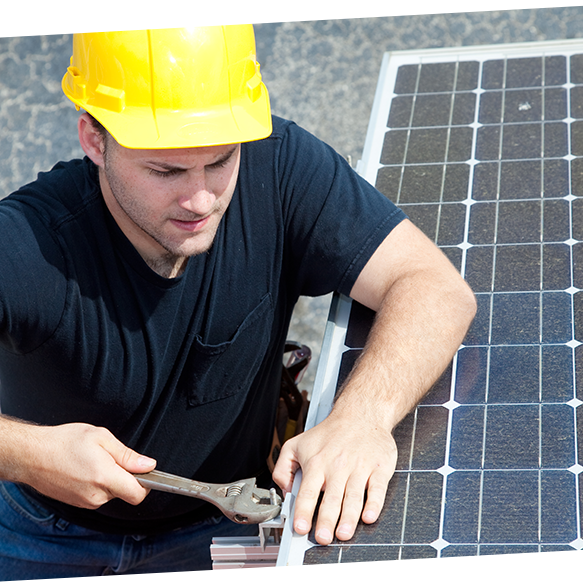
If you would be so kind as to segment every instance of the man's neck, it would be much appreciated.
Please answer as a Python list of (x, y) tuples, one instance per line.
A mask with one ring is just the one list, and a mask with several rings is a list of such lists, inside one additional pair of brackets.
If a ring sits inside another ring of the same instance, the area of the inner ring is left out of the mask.
[(186, 267), (188, 261), (187, 257), (176, 256), (169, 254), (161, 256), (153, 257), (147, 257), (143, 255), (142, 256), (147, 265), (160, 276), (170, 279), (177, 277), (183, 273)]

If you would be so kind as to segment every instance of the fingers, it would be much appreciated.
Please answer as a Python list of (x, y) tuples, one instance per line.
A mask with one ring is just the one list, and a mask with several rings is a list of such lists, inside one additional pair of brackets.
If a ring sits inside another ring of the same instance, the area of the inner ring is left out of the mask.
[[(345, 481), (342, 475), (324, 485), (324, 492), (318, 512), (317, 522), (315, 528), (315, 540), (323, 546), (331, 543), (335, 535), (338, 540), (343, 541), (349, 540), (353, 537), (360, 518), (367, 524), (371, 524), (377, 520), (383, 507), (388, 485), (389, 477), (380, 472), (373, 473), (369, 478), (367, 472), (361, 472), (350, 476)], [(317, 504), (320, 492), (316, 484), (324, 482), (323, 477), (312, 475), (313, 480), (308, 481), (307, 488), (303, 491), (304, 481), (297, 496), (294, 517), (294, 529), (300, 534), (307, 534), (310, 530), (314, 511)]]
[[(388, 456), (386, 464), (379, 464), (372, 468), (364, 468), (357, 474), (349, 479), (346, 485), (342, 511), (336, 531), (337, 539), (344, 541), (349, 540), (354, 534), (359, 519), (368, 524), (374, 523), (380, 515), (384, 504), (389, 482), (395, 471), (397, 455), (396, 447), (391, 447), (392, 455)], [(363, 496), (366, 490), (366, 504)]]
[[(344, 498), (342, 511), (336, 531), (336, 537), (342, 541), (347, 541), (353, 536), (360, 518), (365, 524), (372, 524), (378, 519), (384, 504), (389, 481), (393, 473), (380, 470), (371, 474), (367, 484), (362, 484), (360, 480), (350, 480), (347, 484)], [(366, 504), (364, 500), (364, 492), (366, 488)]]
[(341, 540), (348, 540), (353, 534), (363, 509), (364, 494), (369, 476), (367, 468), (356, 464), (351, 456), (341, 454), (330, 458), (319, 455), (306, 462), (299, 491), (295, 502), (294, 515), (294, 528), (299, 535), (309, 533), (317, 504), (322, 490), (323, 496), (318, 511), (318, 517), (315, 529), (315, 536), (317, 543), (325, 545), (331, 543), (335, 534)]
[(119, 498), (133, 505), (140, 504), (148, 493), (149, 489), (145, 488), (130, 474), (137, 473), (143, 473), (151, 471), (156, 467), (156, 460), (140, 454), (127, 447), (113, 436), (112, 434), (108, 434), (104, 440), (103, 447), (112, 458), (116, 465), (118, 471), (112, 472), (107, 490), (112, 498)]
[(82, 423), (72, 423), (58, 426), (34, 426), (34, 431), (26, 445), (28, 454), (24, 462), (20, 466), (21, 481), (28, 484), (44, 495), (77, 507), (92, 509), (98, 508), (113, 498), (120, 498), (131, 504), (139, 504), (149, 492), (143, 488), (132, 474), (152, 470), (156, 462), (126, 447), (106, 429)]
[[(324, 493), (318, 512), (317, 522), (315, 528), (315, 538), (318, 543), (324, 545), (330, 544), (335, 536), (342, 541), (346, 541), (352, 538), (363, 512), (364, 500), (368, 476), (368, 472), (357, 472), (347, 477), (337, 475), (325, 485)], [(370, 491), (375, 501), (371, 505), (371, 510), (378, 502), (381, 492)], [(382, 507), (382, 501), (379, 506), (379, 514)]]
[(357, 525), (362, 513), (364, 501), (364, 492), (366, 487), (366, 483), (362, 483), (363, 479), (359, 476), (359, 479), (351, 479), (347, 482), (344, 494), (342, 509), (336, 530), (336, 536), (339, 540), (346, 541), (350, 539), (354, 534)]
[(363, 522), (367, 524), (372, 524), (378, 519), (383, 508), (388, 487), (389, 481), (393, 474), (392, 470), (390, 474), (384, 478), (376, 475), (371, 477), (367, 491), (367, 500), (362, 515)]
[[(303, 469), (302, 481), (295, 501), (294, 514), (294, 530), (299, 534), (303, 535), (308, 534), (311, 528), (312, 520), (319, 497), (325, 482), (324, 473), (312, 470), (308, 467), (303, 468)], [(320, 538), (326, 538), (327, 534), (323, 532)], [(330, 498), (332, 497), (330, 492)]]
[(322, 545), (330, 544), (335, 536), (342, 541), (347, 541), (353, 536), (360, 519), (369, 525), (377, 520), (383, 507), (388, 485), (395, 469), (397, 453), (393, 443), (386, 444), (375, 453), (363, 458), (358, 449), (327, 447), (306, 453), (306, 439), (292, 443), (295, 451), (288, 452), (282, 461), (281, 471), (277, 476), (293, 480), (291, 460), (301, 464), (303, 474), (294, 509), (294, 530), (299, 534), (304, 535), (310, 532), (320, 496), (323, 492), (322, 499), (317, 512), (317, 520), (314, 531), (316, 541)]
[[(334, 533), (343, 505), (343, 494), (341, 488), (334, 485), (329, 485), (326, 489), (318, 513), (318, 517), (315, 529), (315, 538), (318, 543), (324, 545), (330, 544), (334, 537)], [(357, 517), (354, 526), (355, 528), (357, 519)]]

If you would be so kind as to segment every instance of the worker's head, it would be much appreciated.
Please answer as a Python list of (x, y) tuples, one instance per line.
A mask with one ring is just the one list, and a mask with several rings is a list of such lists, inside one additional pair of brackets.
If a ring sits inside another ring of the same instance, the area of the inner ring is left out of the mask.
[(75, 105), (89, 113), (124, 147), (143, 149), (187, 148), (205, 146), (232, 144), (262, 139), (271, 133), (271, 118), (268, 94), (261, 77), (256, 59), (254, 33), (251, 25), (205, 27), (78, 34), (74, 35), (71, 63), (62, 81), (63, 92)]
[(142, 255), (155, 255), (162, 251), (179, 257), (205, 252), (212, 244), (216, 230), (234, 192), (239, 168), (240, 143), (265, 138), (271, 133), (271, 117), (268, 96), (255, 59), (255, 43), (252, 26), (224, 26), (74, 35), (72, 62), (63, 79), (63, 90), (76, 106), (85, 110), (79, 120), (79, 137), (83, 150), (99, 168), (101, 187), (105, 202), (119, 225)]

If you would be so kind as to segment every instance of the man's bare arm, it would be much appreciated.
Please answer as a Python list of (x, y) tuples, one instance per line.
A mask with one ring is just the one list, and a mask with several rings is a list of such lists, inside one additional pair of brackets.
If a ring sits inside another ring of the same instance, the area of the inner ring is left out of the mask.
[(94, 509), (114, 498), (120, 498), (131, 504), (139, 504), (149, 491), (140, 485), (130, 473), (142, 473), (152, 470), (156, 464), (154, 460), (140, 455), (122, 444), (106, 429), (80, 423), (74, 423), (51, 427), (26, 423), (0, 414), (0, 479), (29, 485), (46, 496), (78, 507)]
[(460, 345), (475, 314), (476, 304), (472, 292), (442, 252), (407, 220), (392, 231), (366, 265), (350, 293), (353, 299), (377, 311), (364, 351), (342, 389), (329, 416), (319, 425), (284, 444), (273, 477), (285, 492), (290, 490), (295, 472), (301, 467), (303, 473), (301, 486), (295, 503), (294, 529), (302, 535), (309, 531), (320, 492), (324, 491), (316, 528), (316, 540), (321, 544), (329, 544), (334, 534), (341, 540), (351, 539), (360, 516), (367, 523), (375, 522), (382, 508), (387, 487), (396, 465), (397, 451), (392, 435), (393, 429), (418, 402), (441, 375)]

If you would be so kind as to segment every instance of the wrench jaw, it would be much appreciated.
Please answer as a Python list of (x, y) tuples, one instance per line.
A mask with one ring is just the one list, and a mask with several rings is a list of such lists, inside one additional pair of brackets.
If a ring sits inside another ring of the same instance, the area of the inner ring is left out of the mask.
[(216, 504), (230, 520), (240, 524), (258, 524), (274, 518), (279, 515), (281, 508), (281, 498), (276, 493), (265, 489), (255, 487), (256, 478), (251, 478), (230, 485), (226, 493), (225, 499)]

